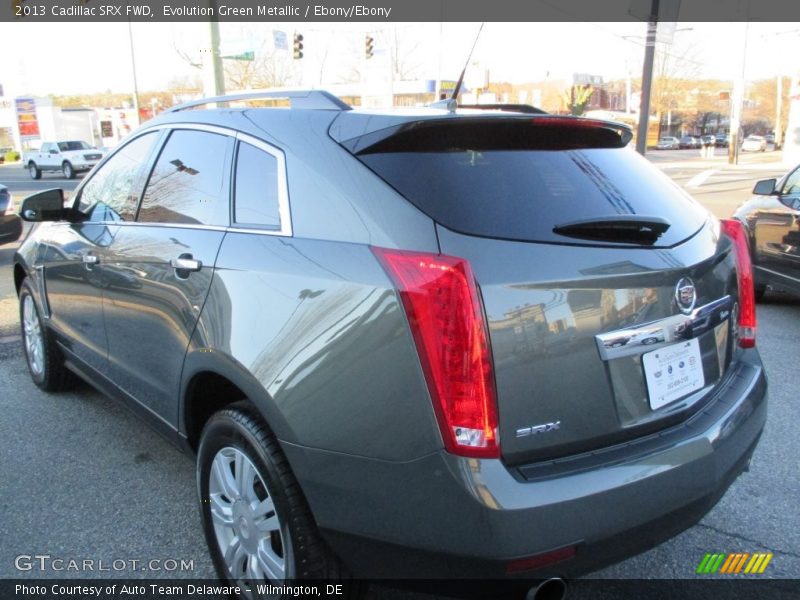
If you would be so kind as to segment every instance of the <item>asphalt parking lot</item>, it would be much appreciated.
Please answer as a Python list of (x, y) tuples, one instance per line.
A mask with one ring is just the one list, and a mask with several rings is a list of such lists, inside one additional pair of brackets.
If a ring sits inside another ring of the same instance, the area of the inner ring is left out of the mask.
[[(0, 578), (43, 576), (77, 576), (68, 572), (18, 570), (18, 555), (49, 554), (54, 557), (126, 562), (125, 568), (109, 573), (114, 576), (183, 577), (201, 578), (214, 576), (197, 512), (193, 460), (176, 450), (124, 408), (82, 384), (66, 394), (47, 395), (33, 385), (28, 375), (18, 334), (17, 306), (11, 275), (12, 246), (0, 247), (0, 426), (0, 503), (8, 508), (0, 524)], [(800, 299), (772, 293), (759, 306), (758, 344), (770, 381), (769, 421), (749, 471), (738, 479), (721, 501), (698, 525), (655, 549), (591, 575), (609, 579), (693, 578), (699, 561), (709, 552), (772, 552), (774, 556), (763, 577), (800, 579), (800, 476), (797, 471), (797, 458), (800, 454), (800, 403), (795, 382), (800, 356)], [(423, 598), (411, 593), (378, 588), (369, 593), (372, 599)], [(146, 561), (160, 559), (160, 570), (143, 571), (130, 561)], [(191, 569), (172, 571), (170, 560), (191, 562)], [(108, 572), (77, 573), (82, 577), (106, 577)], [(690, 167), (683, 184), (697, 175)], [(728, 177), (719, 185), (733, 185)], [(52, 188), (66, 182), (53, 180)]]

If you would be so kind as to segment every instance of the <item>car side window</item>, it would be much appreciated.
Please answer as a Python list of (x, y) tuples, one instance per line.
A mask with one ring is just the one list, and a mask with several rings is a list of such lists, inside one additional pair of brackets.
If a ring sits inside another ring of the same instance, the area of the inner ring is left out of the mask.
[(181, 224), (228, 225), (227, 177), (232, 138), (220, 134), (194, 130), (174, 130), (164, 146), (149, 179), (137, 220), (143, 222)]
[(790, 174), (785, 183), (781, 192), (783, 196), (784, 195), (800, 195), (800, 167), (794, 171), (794, 172)]
[(278, 162), (276, 157), (246, 142), (240, 142), (238, 149), (235, 176), (234, 201), (234, 219), (237, 224), (254, 225), (274, 229), (280, 229)]
[(154, 131), (138, 137), (119, 150), (91, 176), (81, 190), (78, 210), (87, 215), (89, 221), (100, 222), (133, 221), (139, 198), (140, 176), (159, 134)]

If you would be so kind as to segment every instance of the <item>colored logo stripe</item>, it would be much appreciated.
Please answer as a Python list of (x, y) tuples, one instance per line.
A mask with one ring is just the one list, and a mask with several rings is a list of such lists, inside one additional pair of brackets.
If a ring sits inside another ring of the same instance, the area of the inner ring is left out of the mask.
[(721, 574), (737, 574), (743, 571), (746, 574), (760, 574), (764, 572), (767, 566), (773, 557), (773, 553), (732, 553), (728, 554), (716, 553), (706, 553), (696, 571), (699, 574), (714, 574), (718, 572)]
[(773, 556), (773, 553), (759, 553), (754, 555), (743, 572), (757, 574), (763, 573)]

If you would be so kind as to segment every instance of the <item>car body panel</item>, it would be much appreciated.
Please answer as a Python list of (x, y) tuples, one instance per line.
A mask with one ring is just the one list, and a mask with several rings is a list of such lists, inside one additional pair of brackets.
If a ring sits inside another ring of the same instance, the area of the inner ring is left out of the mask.
[[(669, 244), (511, 241), (450, 231), (388, 184), (352, 153), (361, 136), (384, 135), (389, 127), (432, 119), (457, 122), (470, 116), (432, 109), (384, 114), (362, 111), (223, 108), (169, 113), (149, 121), (143, 130), (198, 129), (230, 137), (229, 148), (251, 135), (284, 157), (290, 226), (272, 230), (227, 222), (192, 226), (129, 222), (38, 224), (14, 257), (30, 278), (47, 325), (56, 335), (70, 367), (110, 395), (122, 399), (169, 436), (176, 433), (195, 448), (205, 402), (250, 400), (275, 434), (325, 539), (354, 573), (412, 576), (446, 574), (505, 576), (505, 561), (571, 545), (578, 546), (577, 558), (558, 566), (559, 572), (578, 574), (654, 543), (638, 535), (649, 528), (669, 536), (689, 526), (708, 510), (747, 464), (766, 418), (766, 381), (757, 350), (734, 347), (729, 313), (698, 335), (707, 387), (651, 412), (643, 385), (642, 354), (674, 340), (653, 338), (645, 326), (677, 317), (682, 278), (693, 278), (699, 305), (737, 297), (733, 252), (715, 220), (692, 213)], [(375, 246), (465, 258), (476, 278), (480, 314), (486, 317), (500, 420), (501, 457), (467, 458), (446, 452), (409, 316), (393, 280), (375, 255)], [(622, 196), (609, 175), (581, 160), (579, 146), (566, 148), (587, 180), (600, 189), (602, 214), (636, 216), (635, 203)], [(239, 391), (226, 400), (193, 393), (206, 375), (223, 378)], [(437, 560), (388, 560), (377, 546), (424, 553)], [(187, 274), (170, 263), (184, 253), (203, 264)], [(520, 438), (518, 430), (559, 421), (562, 427)], [(628, 536), (637, 543), (615, 553), (601, 550)], [(458, 570), (461, 559), (485, 569)], [(99, 261), (87, 266), (82, 257), (91, 253)]]
[[(244, 233), (228, 233), (221, 248), (211, 291), (199, 323), (194, 350), (206, 348), (232, 356), (261, 384), (266, 401), (273, 403), (287, 429), (281, 431), (282, 440), (342, 453), (371, 456), (385, 460), (409, 460), (434, 451), (442, 446), (422, 373), (399, 299), (385, 273), (366, 246)], [(404, 432), (385, 437), (387, 431)]]
[[(108, 333), (108, 376), (122, 389), (176, 428), (178, 423), (178, 407), (175, 400), (180, 389), (182, 365), (190, 340), (210, 287), (216, 255), (225, 232), (187, 228), (121, 224), (107, 247), (103, 260), (104, 291), (103, 296), (105, 322)], [(169, 261), (188, 254), (203, 264), (199, 271), (179, 274)]]
[[(542, 570), (553, 575), (579, 575), (619, 560), (622, 556), (601, 544), (610, 538), (645, 550), (660, 529), (673, 535), (697, 522), (745, 466), (766, 420), (766, 380), (757, 354), (746, 350), (707, 410), (673, 431), (673, 437), (652, 436), (656, 445), (628, 446), (622, 459), (616, 459), (611, 452), (585, 454), (571, 464), (542, 463), (550, 468), (549, 475), (529, 480), (495, 460), (465, 459), (439, 452), (410, 462), (394, 463), (347, 456), (286, 444), (285, 451), (298, 473), (312, 509), (330, 544), (347, 558), (347, 564), (358, 576), (503, 577), (505, 561), (577, 543), (577, 558)], [(400, 555), (407, 558), (399, 562), (386, 560)], [(701, 508), (686, 512), (695, 503)], [(588, 460), (592, 468), (580, 468)], [(603, 552), (592, 551), (602, 545)]]
[[(75, 356), (92, 368), (104, 372), (107, 366), (107, 340), (103, 318), (102, 295), (102, 263), (105, 250), (116, 229), (114, 225), (88, 222), (82, 223), (41, 223), (20, 249), (20, 253), (27, 256), (28, 273), (36, 272), (36, 284), (42, 295), (39, 299), (50, 327), (58, 333), (61, 340)], [(99, 264), (90, 264), (83, 261), (89, 256), (100, 260)]]
[[(737, 293), (735, 279), (726, 277), (735, 262), (727, 241), (710, 224), (700, 234), (670, 250), (559, 246), (559, 261), (545, 264), (537, 258), (549, 251), (545, 245), (474, 238), (438, 228), (443, 252), (469, 259), (481, 290), (490, 331), (498, 394), (501, 444), (505, 460), (513, 464), (524, 460), (545, 459), (597, 448), (635, 437), (685, 418), (700, 409), (724, 373), (730, 359), (728, 319), (713, 330), (699, 335), (705, 385), (703, 389), (655, 411), (650, 410), (641, 354), (670, 346), (669, 342), (635, 344), (625, 339), (626, 350), (608, 358), (599, 355), (596, 336), (666, 320), (681, 313), (675, 302), (676, 285), (684, 277), (691, 277), (697, 290), (697, 307)], [(559, 428), (527, 435), (526, 428), (559, 422)]]

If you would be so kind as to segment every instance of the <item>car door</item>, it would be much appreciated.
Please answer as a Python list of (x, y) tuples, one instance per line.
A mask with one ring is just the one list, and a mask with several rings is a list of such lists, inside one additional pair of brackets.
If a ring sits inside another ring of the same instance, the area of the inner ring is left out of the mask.
[(157, 134), (149, 134), (138, 138), (123, 146), (76, 190), (76, 199), (73, 205), (82, 217), (78, 222), (58, 222), (41, 224), (38, 233), (39, 245), (36, 253), (35, 264), (46, 300), (45, 315), (69, 351), (84, 363), (97, 371), (104, 373), (107, 363), (107, 348), (102, 303), (103, 288), (107, 285), (104, 275), (105, 252), (114, 236), (120, 222), (133, 218), (141, 185), (141, 167), (153, 147)]
[(176, 426), (180, 379), (184, 356), (210, 286), (217, 253), (229, 222), (230, 164), (234, 140), (221, 129), (186, 127), (170, 131), (149, 176), (135, 223), (122, 223), (107, 250), (107, 285), (104, 298), (105, 319), (109, 343), (109, 375), (122, 391), (137, 401), (168, 426)]
[(51, 170), (55, 161), (53, 155), (58, 152), (55, 143), (44, 143), (40, 148), (39, 154), (37, 160), (37, 165), (44, 170)]
[(800, 293), (800, 166), (788, 175), (779, 187), (779, 195), (770, 197), (769, 201), (758, 211), (755, 228), (756, 260), (758, 268), (768, 271), (771, 280), (788, 290)]

